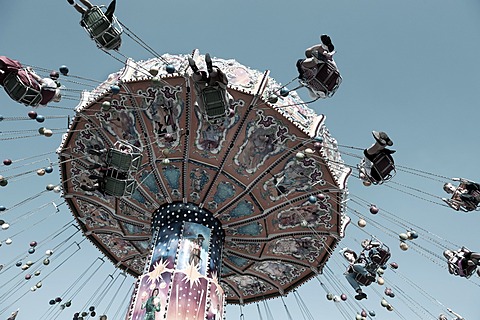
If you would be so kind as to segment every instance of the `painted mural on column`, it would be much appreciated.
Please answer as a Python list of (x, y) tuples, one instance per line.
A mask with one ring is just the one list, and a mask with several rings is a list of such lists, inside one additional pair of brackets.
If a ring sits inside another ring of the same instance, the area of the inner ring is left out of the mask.
[(170, 319), (198, 320), (203, 319), (207, 301), (207, 297), (208, 279), (206, 278), (208, 262), (208, 257), (211, 238), (211, 230), (207, 227), (196, 223), (184, 222), (184, 226), (181, 239), (179, 244), (174, 283), (170, 295), (167, 316)]
[(181, 232), (182, 222), (174, 222), (168, 225), (163, 225), (158, 231), (149, 266), (148, 267), (148, 272), (140, 277), (138, 292), (133, 311), (132, 320), (153, 320), (164, 319), (167, 303), (167, 299), (170, 285), (172, 278), (178, 245), (178, 236)]

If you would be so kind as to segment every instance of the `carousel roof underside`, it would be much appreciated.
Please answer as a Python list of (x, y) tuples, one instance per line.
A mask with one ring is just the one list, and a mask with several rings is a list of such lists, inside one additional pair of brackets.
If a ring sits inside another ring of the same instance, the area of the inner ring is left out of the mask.
[[(219, 125), (208, 124), (196, 104), (195, 90), (191, 89), (190, 71), (186, 55), (165, 55), (160, 58), (137, 62), (128, 60), (124, 69), (109, 76), (107, 80), (95, 90), (83, 93), (76, 115), (58, 151), (61, 165), (63, 191), (72, 212), (86, 237), (118, 266), (135, 276), (142, 275), (150, 250), (152, 213), (162, 204), (176, 202), (189, 202), (208, 209), (221, 221), (226, 234), (221, 281), (228, 303), (246, 303), (284, 294), (300, 285), (322, 270), (332, 251), (343, 236), (348, 219), (345, 215), (346, 180), (350, 172), (341, 159), (336, 144), (324, 124), (324, 116), (316, 114), (303, 103), (294, 91), (272, 104), (268, 98), (279, 92), (281, 86), (269, 77), (269, 73), (250, 69), (233, 60), (212, 59), (225, 72), (229, 80), (228, 91), (233, 98), (234, 115)], [(135, 177), (138, 187), (129, 197), (113, 197), (97, 191), (86, 192), (79, 187), (95, 183), (90, 176), (99, 173), (90, 166), (106, 159), (89, 153), (90, 149), (110, 149), (120, 139), (142, 149), (142, 163)], [(192, 55), (200, 68), (206, 68), (202, 57), (196, 52)], [(159, 70), (156, 82), (148, 72), (153, 66)], [(310, 155), (305, 149), (315, 150), (314, 143), (320, 141), (323, 147)], [(109, 88), (118, 83), (121, 89), (120, 94), (113, 94)], [(166, 63), (175, 67), (176, 73), (166, 73)], [(103, 101), (110, 101), (110, 108), (104, 107)], [(320, 195), (315, 202), (309, 197)], [(298, 152), (305, 154), (304, 158), (296, 156)]]

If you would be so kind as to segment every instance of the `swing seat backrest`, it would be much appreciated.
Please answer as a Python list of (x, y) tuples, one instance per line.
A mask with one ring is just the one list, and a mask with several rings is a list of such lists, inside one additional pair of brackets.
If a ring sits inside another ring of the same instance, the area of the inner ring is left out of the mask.
[(202, 91), (201, 96), (202, 94), (203, 104), (205, 107), (204, 111), (207, 117), (207, 121), (212, 123), (216, 123), (220, 122), (224, 120), (226, 115), (226, 109), (225, 93), (224, 89), (216, 87), (205, 87)]
[[(379, 247), (376, 250), (380, 258), (377, 262), (376, 260), (375, 263), (377, 266), (375, 269), (386, 264), (390, 258), (391, 256), (391, 254), (388, 248), (383, 246)], [(373, 257), (374, 252), (370, 250), (369, 253), (370, 260), (372, 260), (372, 255)]]
[(359, 273), (356, 273), (355, 280), (361, 285), (366, 286), (368, 286), (374, 281)]
[[(334, 95), (340, 84), (342, 80), (340, 74), (335, 66), (329, 62), (321, 61), (312, 69), (316, 70), (311, 70), (303, 67), (306, 77), (307, 75), (306, 85), (315, 91), (319, 92), (323, 92), (325, 96), (330, 97)], [(313, 74), (309, 71), (314, 71), (314, 74)], [(309, 73), (311, 76), (309, 77)]]
[(117, 197), (130, 196), (135, 192), (136, 188), (136, 181), (132, 179), (126, 180), (122, 180), (116, 179), (112, 177), (106, 177), (105, 179), (104, 190), (106, 194)]
[(388, 248), (382, 246), (378, 248), (378, 252), (381, 258), (380, 262), (378, 263), (381, 265), (383, 265), (387, 263), (391, 256), (391, 254)]
[(113, 149), (108, 149), (106, 161), (107, 165), (117, 169), (120, 171), (137, 172), (141, 164), (142, 156), (140, 153), (125, 153), (119, 150)]
[(94, 6), (86, 11), (82, 17), (81, 24), (90, 35), (96, 42), (99, 46), (104, 48), (108, 50), (114, 49), (118, 49), (120, 47), (122, 30), (118, 23), (117, 19), (113, 17), (112, 22), (109, 21), (100, 7)]
[[(462, 211), (473, 211), (477, 210), (479, 203), (476, 201), (464, 201), (460, 196), (460, 195), (463, 191), (467, 190), (463, 181), (462, 183), (460, 183), (456, 190), (452, 195), (450, 203), (451, 203), (451, 206), (455, 206), (454, 208), (457, 210), (461, 208)], [(476, 190), (475, 190), (470, 192), (470, 193), (474, 198), (479, 199), (480, 199), (480, 191)]]
[(465, 202), (465, 209), (468, 211), (474, 211), (478, 209), (479, 203), (477, 200), (477, 199), (480, 199), (480, 191), (476, 190), (472, 191), (470, 193), (476, 200), (467, 202)]
[(339, 84), (340, 80), (341, 82), (341, 77), (338, 71), (333, 64), (332, 64), (328, 62), (327, 63), (323, 63), (319, 69), (315, 77), (317, 81), (322, 82), (329, 92), (333, 91)]
[(463, 264), (464, 257), (455, 257), (457, 258), (452, 261), (448, 262), (451, 267), (454, 271), (454, 274), (459, 276), (461, 277), (470, 278), (475, 272), (477, 268), (477, 266), (476, 265), (468, 266), (467, 268), (463, 268), (462, 264)]
[(393, 157), (389, 154), (381, 152), (373, 159), (370, 175), (377, 183), (382, 183), (391, 179), (396, 172)]
[[(42, 99), (41, 91), (25, 84), (21, 80), (18, 74), (14, 73), (9, 73), (5, 78), (3, 84), (4, 88), (7, 93), (12, 99), (16, 101), (24, 104), (27, 106), (38, 106)], [(29, 77), (27, 72), (24, 73)], [(36, 81), (31, 79), (30, 81)]]

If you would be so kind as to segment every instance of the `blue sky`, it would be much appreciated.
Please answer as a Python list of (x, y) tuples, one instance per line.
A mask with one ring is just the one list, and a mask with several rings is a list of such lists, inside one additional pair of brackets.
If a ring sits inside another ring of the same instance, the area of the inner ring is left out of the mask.
[[(391, 300), (398, 313), (388, 313), (379, 304), (382, 286), (369, 287), (365, 291), (370, 295), (364, 306), (377, 312), (377, 319), (429, 319), (450, 307), (469, 319), (477, 319), (480, 307), (469, 302), (479, 291), (478, 276), (471, 281), (451, 276), (435, 256), (442, 251), (432, 244), (435, 240), (443, 246), (463, 244), (473, 250), (480, 250), (477, 230), (480, 220), (478, 213), (462, 214), (440, 205), (440, 201), (428, 195), (444, 196), (442, 187), (445, 177), (464, 177), (480, 181), (476, 163), (480, 134), (477, 123), (479, 118), (478, 97), (480, 86), (478, 53), (480, 49), (480, 5), (479, 1), (413, 0), (398, 1), (352, 0), (328, 1), (299, 0), (295, 1), (181, 1), (169, 3), (149, 0), (126, 1), (118, 0), (116, 14), (123, 23), (158, 53), (185, 54), (198, 47), (200, 52), (227, 59), (232, 58), (254, 69), (271, 71), (270, 75), (279, 83), (287, 83), (296, 76), (295, 61), (302, 57), (305, 48), (318, 42), (319, 34), (330, 34), (337, 51), (335, 58), (344, 81), (333, 99), (318, 101), (311, 105), (316, 112), (326, 114), (326, 126), (342, 146), (364, 148), (372, 144), (371, 130), (387, 131), (394, 142), (395, 158), (398, 165), (427, 172), (432, 179), (424, 179), (419, 175), (399, 171), (392, 182), (399, 183), (365, 188), (353, 174), (349, 181), (349, 189), (352, 199), (365, 199), (367, 203), (374, 203), (431, 240), (418, 243), (434, 253), (399, 250), (397, 240), (388, 231), (403, 232), (398, 223), (388, 228), (381, 214), (372, 217), (352, 200), (348, 205), (382, 225), (376, 228), (370, 222), (363, 231), (355, 226), (356, 216), (351, 212), (353, 222), (342, 245), (358, 249), (358, 242), (368, 234), (374, 234), (389, 244), (403, 278), (391, 275), (391, 282), (404, 293)], [(101, 81), (122, 67), (121, 63), (98, 49), (79, 25), (80, 15), (64, 1), (22, 0), (3, 4), (1, 12), (0, 53), (29, 65), (52, 69), (67, 64), (72, 74)], [(16, 221), (9, 230), (0, 231), (0, 241), (12, 236), (14, 244), (0, 247), (0, 263), (9, 262), (27, 250), (29, 241), (46, 238), (73, 218), (64, 204), (55, 216), (53, 206), (36, 210), (52, 201), (58, 204), (62, 202), (58, 195), (50, 193), (25, 201), (45, 189), (45, 185), (59, 183), (58, 168), (51, 174), (39, 178), (35, 173), (21, 176), (0, 191), (0, 204), (12, 209), (5, 214), (5, 220)], [(61, 129), (66, 127), (68, 115), (72, 115), (76, 100), (64, 99), (60, 105), (66, 109), (43, 108), (36, 111), (48, 118), (42, 125), (32, 120), (0, 121), (0, 158), (20, 159), (31, 158), (20, 163), (35, 163), (18, 171), (24, 172), (57, 160), (54, 151), (61, 143)], [(48, 301), (64, 291), (98, 255), (98, 251), (86, 240), (80, 253), (57, 269), (37, 292), (28, 292), (33, 282), (19, 282), (19, 288), (27, 293), (0, 316), (4, 318), (16, 308), (22, 309), (17, 319), (37, 319), (49, 309)], [(316, 319), (344, 319), (338, 305), (325, 299), (325, 292), (315, 279), (300, 288), (299, 292)], [(9, 119), (26, 116), (30, 109), (14, 102), (2, 91), (0, 95), (0, 114)], [(120, 53), (137, 60), (150, 58), (151, 54), (125, 36)], [(343, 276), (343, 262), (336, 252), (328, 265), (348, 293), (349, 287)], [(277, 319), (288, 319), (281, 300), (267, 301)], [(24, 277), (13, 267), (0, 274), (1, 281), (10, 283)], [(18, 138), (33, 135), (40, 126), (60, 129), (51, 137)], [(358, 150), (346, 147), (341, 149), (346, 164), (355, 165), (359, 160), (348, 153), (361, 154)], [(97, 288), (78, 294), (76, 307), (88, 305), (91, 292)], [(417, 315), (408, 306), (408, 298), (425, 302)], [(115, 270), (106, 263), (99, 272), (97, 284)], [(244, 307), (245, 319), (258, 317), (256, 305)], [(228, 319), (238, 318), (238, 307), (227, 307)], [(290, 313), (297, 312), (295, 299), (287, 297)], [(74, 308), (63, 312), (59, 319), (71, 319)], [(126, 284), (115, 301), (122, 300), (127, 290)], [(12, 302), (0, 300), (0, 311)], [(8, 169), (0, 165), (0, 174), (9, 175)], [(308, 101), (305, 88), (298, 93)], [(75, 88), (88, 88), (81, 81)], [(413, 196), (396, 189), (408, 190)]]

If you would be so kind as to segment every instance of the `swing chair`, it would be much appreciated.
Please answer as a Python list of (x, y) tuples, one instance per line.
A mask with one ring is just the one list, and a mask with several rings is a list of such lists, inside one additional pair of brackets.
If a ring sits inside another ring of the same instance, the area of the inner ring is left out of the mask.
[(361, 162), (357, 167), (359, 171), (359, 175), (361, 179), (375, 185), (382, 184), (385, 182), (390, 180), (396, 173), (393, 157), (391, 155), (384, 152), (379, 152), (371, 161), (365, 158)]
[(112, 148), (107, 151), (107, 155), (106, 162), (109, 167), (113, 167), (120, 171), (127, 171), (131, 173), (137, 172), (141, 164), (142, 158), (142, 150), (124, 141), (118, 141), (114, 144), (114, 148)]
[(342, 81), (342, 78), (338, 70), (335, 65), (327, 60), (319, 59), (314, 55), (314, 60), (316, 63), (314, 67), (306, 67), (304, 64), (305, 59), (300, 63), (299, 67), (302, 71), (303, 76), (300, 80), (300, 84), (306, 87), (318, 98), (323, 98), (332, 97), (335, 93)]
[[(365, 259), (368, 261), (365, 267), (369, 274), (374, 276), (377, 272), (378, 268), (383, 266), (387, 263), (391, 256), (390, 250), (388, 246), (381, 242), (380, 241), (380, 246), (376, 247), (376, 252), (377, 258), (374, 258), (374, 253), (372, 249), (366, 250), (362, 250), (362, 253), (358, 256), (364, 255), (364, 251), (368, 251), (368, 259)], [(355, 278), (358, 283), (364, 286), (368, 286), (374, 281), (374, 277), (370, 277), (363, 275), (357, 272)]]
[(114, 15), (111, 21), (107, 18), (103, 9), (106, 6), (94, 6), (87, 10), (83, 15), (80, 23), (82, 26), (96, 43), (101, 48), (108, 50), (115, 50), (119, 48), (121, 44), (121, 35), (123, 30), (116, 17)]
[(449, 269), (453, 271), (452, 273), (455, 275), (462, 277), (469, 278), (474, 274), (477, 269), (477, 265), (468, 265), (468, 263), (466, 269), (463, 265), (466, 259), (462, 253), (470, 252), (471, 251), (466, 248), (462, 248), (461, 253), (459, 252), (454, 252), (454, 258), (448, 261)]
[[(376, 253), (371, 249), (370, 249), (368, 254), (369, 258), (369, 262), (367, 265), (366, 269), (371, 272), (375, 273), (378, 268), (386, 264), (390, 258), (391, 256), (390, 250), (388, 246), (382, 243), (381, 242), (380, 246), (376, 247)], [(375, 258), (374, 255), (375, 255), (379, 256)]]
[(5, 90), (10, 97), (14, 100), (27, 106), (31, 106), (33, 107), (38, 106), (42, 99), (42, 97), (40, 89), (35, 89), (33, 85), (33, 81), (36, 81), (27, 73), (29, 72), (25, 70), (26, 79), (28, 79), (30, 85), (27, 85), (21, 81), (21, 79), (19, 75), (15, 73), (8, 73), (4, 80), (3, 85)]
[[(469, 212), (478, 210), (479, 202), (473, 199), (480, 199), (480, 191), (476, 190), (468, 191), (466, 185), (468, 181), (461, 180), (458, 186), (453, 193), (450, 199), (442, 198), (442, 200), (446, 203), (452, 208), (457, 211)], [(467, 194), (472, 195), (472, 201), (467, 201), (461, 198), (461, 194)]]
[(142, 161), (142, 150), (124, 141), (117, 141), (112, 148), (107, 151), (106, 162), (108, 169), (105, 175), (104, 182), (104, 192), (109, 195), (117, 197), (130, 196), (136, 191), (137, 184), (133, 176), (138, 171)]
[(223, 123), (226, 117), (226, 113), (228, 109), (225, 96), (226, 90), (219, 87), (207, 86), (201, 92), (201, 98), (203, 102), (204, 110), (202, 110), (204, 113), (207, 121), (211, 124), (219, 124)]
[(125, 180), (107, 176), (106, 175), (104, 183), (104, 193), (116, 197), (126, 197), (130, 196), (135, 192), (137, 185), (136, 181), (133, 179), (127, 179)]

